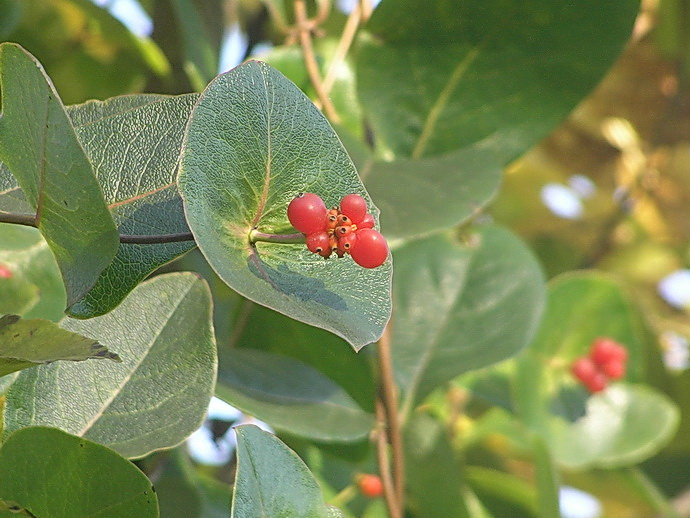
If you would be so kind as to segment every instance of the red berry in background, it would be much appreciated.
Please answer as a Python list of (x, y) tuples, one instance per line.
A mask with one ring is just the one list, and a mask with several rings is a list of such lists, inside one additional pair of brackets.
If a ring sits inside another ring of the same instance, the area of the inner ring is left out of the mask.
[(325, 250), (330, 250), (330, 240), (328, 232), (324, 231), (321, 231), (309, 234), (306, 238), (306, 245), (309, 250), (314, 253), (321, 254)]
[(594, 393), (603, 391), (606, 387), (608, 383), (608, 379), (604, 373), (597, 370), (592, 377), (586, 380), (583, 380), (583, 384), (590, 392)]
[(356, 224), (359, 229), (368, 228), (373, 228), (375, 225), (375, 221), (373, 215), (372, 215), (368, 213), (363, 217), (363, 219), (356, 223)]
[(358, 265), (367, 268), (375, 268), (383, 264), (388, 256), (389, 252), (388, 244), (383, 236), (375, 230), (366, 228), (356, 230), (357, 240), (356, 245), (349, 251), (353, 259)]
[(371, 474), (362, 474), (357, 479), (357, 485), (361, 493), (368, 498), (375, 498), (380, 497), (383, 493), (383, 484), (379, 476)]
[(609, 362), (601, 366), (601, 371), (609, 378), (615, 380), (623, 378), (625, 376), (626, 366), (624, 361), (609, 361)]
[(13, 274), (11, 270), (5, 265), (4, 264), (0, 264), (0, 278), (3, 278), (8, 279), (13, 277)]
[(348, 194), (342, 198), (340, 205), (340, 212), (348, 216), (354, 224), (358, 224), (364, 217), (367, 213), (367, 203), (365, 199), (358, 194)]
[(580, 381), (584, 383), (591, 379), (595, 376), (598, 371), (597, 367), (589, 357), (581, 357), (576, 360), (571, 366), (571, 373)]
[(613, 339), (604, 337), (601, 337), (594, 340), (591, 346), (590, 353), (591, 360), (601, 367), (602, 367), (610, 362), (616, 362), (625, 364), (628, 355), (627, 350), (625, 347)]
[(290, 202), (287, 210), (288, 218), (293, 227), (303, 234), (310, 234), (327, 229), (327, 210), (323, 201), (318, 195), (311, 193), (301, 193)]

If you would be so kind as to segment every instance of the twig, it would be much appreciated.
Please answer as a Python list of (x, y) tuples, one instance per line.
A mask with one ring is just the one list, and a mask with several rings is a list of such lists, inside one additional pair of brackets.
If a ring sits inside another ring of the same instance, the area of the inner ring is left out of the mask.
[(324, 92), (328, 95), (334, 83), (338, 69), (344, 60), (351, 46), (358, 29), (360, 23), (362, 19), (362, 9), (359, 3), (354, 7), (347, 20), (335, 53), (329, 65), (323, 84)]
[(330, 99), (324, 90), (312, 43), (311, 34), (314, 27), (314, 21), (308, 19), (304, 0), (295, 0), (294, 7), (296, 22), (296, 28), (298, 32), (307, 71), (318, 98), (327, 117), (334, 123), (339, 123), (340, 119)]
[[(189, 241), (194, 241), (194, 235), (190, 232), (167, 234), (153, 235), (120, 235), (118, 240), (122, 243), (135, 244), (159, 244)], [(0, 211), (0, 223), (7, 223), (28, 226), (38, 228), (36, 216), (30, 215), (17, 214)]]
[(384, 497), (388, 510), (389, 518), (403, 518), (400, 509), (390, 470), (388, 455), (388, 443), (386, 433), (386, 424), (387, 420), (383, 402), (380, 397), (376, 397), (376, 411), (377, 429), (375, 433), (377, 459), (379, 470), (379, 474), (382, 481), (384, 493)]
[(401, 510), (404, 506), (405, 494), (405, 475), (403, 443), (401, 433), (401, 426), (399, 414), (397, 389), (395, 384), (392, 364), (390, 330), (390, 322), (386, 327), (378, 345), (380, 388), (385, 407), (388, 435), (392, 450), (393, 478), (398, 506)]

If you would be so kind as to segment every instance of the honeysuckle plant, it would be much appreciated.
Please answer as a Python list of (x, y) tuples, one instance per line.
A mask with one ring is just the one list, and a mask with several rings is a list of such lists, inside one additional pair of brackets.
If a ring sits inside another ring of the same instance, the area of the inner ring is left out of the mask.
[[(544, 251), (489, 215), (510, 164), (539, 144), (598, 84), (629, 42), (639, 5), (631, 0), (614, 2), (384, 1), (358, 1), (345, 16), (331, 0), (262, 1), (262, 16), (237, 11), (249, 35), (257, 28), (276, 45), (266, 54), (255, 56), (250, 42), (244, 62), (217, 75), (222, 2), (141, 2), (155, 17), (152, 37), (134, 35), (102, 8), (83, 0), (10, 0), (0, 3), (0, 216), (0, 516), (137, 516), (454, 517), (559, 515), (559, 488), (567, 482), (597, 492), (596, 474), (608, 469), (620, 494), (637, 493), (658, 514), (671, 509), (661, 490), (636, 466), (662, 453), (678, 428), (679, 405), (646, 381), (652, 339), (622, 281), (596, 270), (545, 274)], [(274, 434), (248, 424), (237, 427), (236, 460), (213, 478), (196, 467), (180, 444), (202, 425), (212, 395), (271, 426)], [(63, 27), (75, 37), (52, 41), (46, 27)], [(76, 55), (48, 51), (77, 44)]]

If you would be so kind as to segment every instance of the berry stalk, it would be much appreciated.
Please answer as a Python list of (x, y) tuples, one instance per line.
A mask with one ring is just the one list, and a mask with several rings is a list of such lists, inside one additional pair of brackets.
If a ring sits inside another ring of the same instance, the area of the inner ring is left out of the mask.
[(257, 242), (265, 242), (285, 244), (299, 244), (305, 242), (305, 237), (303, 233), (281, 234), (272, 234), (261, 232), (256, 229), (252, 229), (249, 233), (248, 237), (250, 244), (254, 245)]

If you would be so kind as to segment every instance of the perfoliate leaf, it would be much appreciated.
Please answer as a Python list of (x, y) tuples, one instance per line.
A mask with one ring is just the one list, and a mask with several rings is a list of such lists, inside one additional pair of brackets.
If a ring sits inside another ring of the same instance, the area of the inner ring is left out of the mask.
[(253, 229), (269, 234), (294, 233), (288, 222), (286, 212), (288, 204), (299, 192), (312, 192), (320, 195), (328, 207), (337, 205), (346, 193), (361, 193), (369, 203), (370, 212), (378, 215), (359, 179), (352, 163), (328, 122), (306, 97), (287, 79), (269, 66), (258, 62), (250, 62), (217, 77), (200, 96), (190, 119), (183, 148), (178, 183), (185, 205), (187, 220), (201, 250), (218, 275), (232, 288), (248, 298), (294, 318), (342, 336), (357, 349), (379, 338), (390, 315), (391, 261), (371, 270), (358, 267), (349, 257), (326, 260), (309, 252), (303, 244), (251, 243), (249, 237)]

